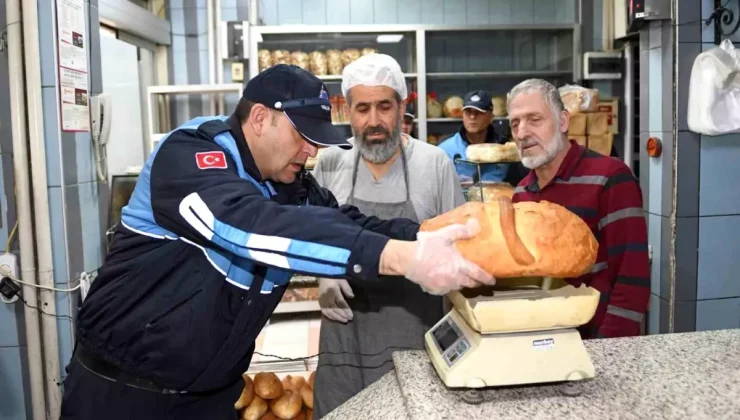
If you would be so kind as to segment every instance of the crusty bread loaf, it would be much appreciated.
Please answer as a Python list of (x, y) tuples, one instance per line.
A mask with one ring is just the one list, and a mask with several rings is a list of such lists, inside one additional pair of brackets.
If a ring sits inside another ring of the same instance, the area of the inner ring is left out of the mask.
[(278, 398), (271, 400), (269, 403), (270, 410), (278, 417), (285, 420), (290, 420), (301, 412), (303, 401), (300, 393), (291, 389), (289, 389), (284, 391), (283, 395)]
[(308, 384), (310, 385), (312, 389), (314, 388), (315, 376), (315, 371), (312, 371), (309, 377)]
[(468, 190), (467, 197), (468, 201), (491, 202), (495, 202), (499, 196), (504, 196), (511, 199), (514, 193), (514, 189), (510, 184), (506, 183), (493, 182), (491, 183), (484, 183), (470, 187)]
[(577, 277), (590, 271), (596, 259), (599, 244), (588, 226), (580, 217), (561, 206), (547, 201), (513, 203), (507, 197), (499, 197), (497, 202), (487, 203), (469, 202), (451, 211), (423, 222), (420, 231), (434, 231), (452, 224), (464, 224), (471, 218), (477, 219), (482, 229), (474, 238), (457, 242), (456, 247), (465, 258), (475, 263), (495, 277), (505, 278), (535, 276), (562, 278)]
[(260, 372), (255, 375), (254, 380), (254, 385), (255, 393), (262, 398), (268, 400), (282, 396), (284, 390), (283, 385), (278, 377), (273, 372)]
[(307, 408), (306, 411), (306, 419), (308, 420), (312, 420), (313, 418), (313, 409)]
[(467, 160), (483, 163), (512, 162), (518, 162), (520, 159), (516, 144), (513, 142), (508, 142), (504, 144), (485, 143), (470, 145), (466, 148), (466, 154)]
[(240, 397), (235, 404), (235, 409), (240, 410), (243, 408), (248, 406), (252, 401), (255, 395), (254, 390), (254, 385), (252, 379), (248, 375), (244, 374), (243, 378), (245, 382), (245, 386)]

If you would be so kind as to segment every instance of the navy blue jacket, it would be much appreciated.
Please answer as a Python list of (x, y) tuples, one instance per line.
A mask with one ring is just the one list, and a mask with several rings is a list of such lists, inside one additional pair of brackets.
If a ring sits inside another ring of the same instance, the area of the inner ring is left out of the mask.
[(255, 340), (282, 297), (293, 273), (378, 282), (378, 258), (389, 238), (414, 239), (419, 225), (406, 219), (386, 221), (362, 215), (354, 206), (338, 207), (333, 196), (305, 173), (292, 185), (271, 184), (260, 177), (238, 121), (232, 117), (202, 117), (190, 121), (165, 137), (147, 160), (128, 205), (122, 211), (122, 219), (105, 262), (78, 313), (77, 332), (79, 343), (91, 352), (126, 371), (153, 380), (163, 387), (188, 392), (213, 392), (233, 385), (249, 367)]

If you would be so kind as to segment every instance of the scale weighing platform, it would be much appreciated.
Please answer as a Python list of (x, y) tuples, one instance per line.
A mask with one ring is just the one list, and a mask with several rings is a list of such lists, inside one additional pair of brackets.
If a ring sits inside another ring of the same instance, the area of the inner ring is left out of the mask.
[(551, 278), (542, 282), (547, 286), (531, 285), (527, 286), (513, 279), (506, 279), (516, 286), (501, 285), (502, 279), (494, 286), (451, 292), (448, 296), (454, 308), (425, 335), (425, 346), (434, 367), (444, 384), (450, 388), (478, 388), (571, 381), (594, 378), (595, 370), (576, 328), (589, 322), (596, 310), (600, 294), (597, 290), (586, 286), (574, 287), (561, 280), (557, 287), (550, 288)]

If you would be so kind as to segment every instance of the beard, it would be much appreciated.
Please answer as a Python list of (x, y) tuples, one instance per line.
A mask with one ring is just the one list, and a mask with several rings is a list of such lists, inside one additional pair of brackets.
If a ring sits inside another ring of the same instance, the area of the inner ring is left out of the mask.
[[(361, 132), (353, 130), (359, 152), (364, 159), (375, 164), (381, 164), (386, 162), (392, 158), (396, 153), (402, 142), (400, 124), (390, 133), (386, 128), (379, 126), (369, 128)], [(369, 135), (384, 134), (385, 138), (381, 140), (367, 139)]]
[(534, 145), (541, 144), (538, 140), (533, 137), (524, 138), (519, 141), (518, 148), (518, 153), (522, 163), (527, 169), (536, 169), (549, 163), (564, 149), (565, 145), (558, 129), (546, 145), (543, 152), (539, 154), (530, 156), (523, 156), (521, 151), (525, 148)]

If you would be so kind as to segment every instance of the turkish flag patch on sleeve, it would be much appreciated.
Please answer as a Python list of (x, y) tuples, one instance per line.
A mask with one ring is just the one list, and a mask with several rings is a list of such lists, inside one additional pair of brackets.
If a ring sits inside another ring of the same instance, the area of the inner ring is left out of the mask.
[(223, 169), (227, 168), (227, 163), (224, 152), (218, 151), (214, 151), (212, 152), (202, 152), (196, 153), (196, 159), (197, 165), (199, 169), (213, 169), (211, 168)]

